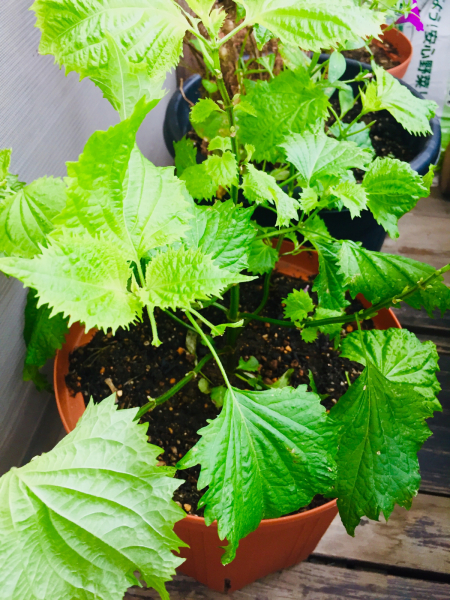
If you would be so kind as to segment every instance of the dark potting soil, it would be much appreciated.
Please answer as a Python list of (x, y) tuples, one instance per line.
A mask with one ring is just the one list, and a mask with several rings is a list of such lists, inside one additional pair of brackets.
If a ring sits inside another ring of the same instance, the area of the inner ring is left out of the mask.
[(370, 64), (372, 59), (375, 60), (376, 64), (383, 67), (386, 71), (399, 65), (401, 62), (397, 49), (393, 45), (386, 41), (373, 40), (370, 45), (371, 53), (364, 47), (355, 50), (343, 51), (342, 54), (347, 58), (356, 60), (363, 63)]
[[(158, 349), (151, 345), (152, 338), (150, 324), (145, 321), (131, 326), (129, 330), (119, 329), (115, 335), (98, 332), (90, 343), (77, 349), (71, 354), (69, 372), (66, 378), (67, 385), (75, 393), (81, 392), (87, 404), (91, 396), (98, 403), (117, 389), (120, 408), (140, 407), (148, 402), (148, 397), (156, 398), (167, 391), (193, 368), (196, 358), (187, 351), (186, 329), (158, 310), (156, 316), (160, 339), (165, 341)], [(319, 393), (329, 395), (322, 403), (329, 410), (348, 389), (346, 372), (353, 383), (362, 370), (361, 365), (339, 357), (327, 335), (320, 334), (315, 343), (305, 344), (297, 330), (253, 321), (238, 340), (238, 355), (246, 360), (254, 355), (261, 364), (260, 374), (267, 385), (273, 383), (289, 369), (295, 369), (290, 383), (294, 387), (303, 384), (309, 385), (309, 370), (312, 371)], [(186, 386), (168, 401), (146, 414), (142, 420), (149, 423), (149, 441), (162, 448), (161, 463), (174, 466), (199, 440), (198, 430), (207, 425), (207, 419), (213, 419), (220, 413), (209, 396), (199, 392), (198, 378)], [(271, 295), (262, 314), (275, 319), (284, 319), (282, 301), (293, 289), (311, 289), (313, 283), (276, 274), (272, 278)], [(200, 466), (177, 472), (177, 477), (186, 480), (173, 497), (190, 514), (203, 515), (196, 505), (204, 492), (196, 490)], [(262, 278), (241, 285), (241, 311), (255, 310), (262, 297)], [(211, 360), (201, 372), (216, 386), (224, 384), (216, 364)], [(211, 307), (205, 311), (205, 316), (216, 324), (224, 321), (221, 311)], [(248, 385), (233, 375), (230, 382), (237, 388), (248, 389)], [(299, 512), (324, 504), (326, 500), (317, 496), (309, 507), (302, 508)], [(199, 343), (196, 351), (199, 360), (209, 351)], [(353, 301), (347, 312), (353, 312), (361, 308), (359, 301)], [(354, 329), (349, 324), (343, 331), (343, 336)], [(224, 338), (216, 338), (219, 349)], [(183, 313), (177, 313), (179, 318), (187, 320)], [(370, 321), (364, 327), (374, 327)]]

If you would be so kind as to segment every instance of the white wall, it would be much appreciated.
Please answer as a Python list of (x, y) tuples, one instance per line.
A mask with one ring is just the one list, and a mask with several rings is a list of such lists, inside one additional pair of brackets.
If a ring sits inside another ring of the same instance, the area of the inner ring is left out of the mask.
[[(66, 78), (51, 56), (38, 56), (40, 32), (34, 28), (35, 17), (29, 9), (32, 0), (0, 0), (0, 148), (13, 147), (12, 172), (19, 174), (21, 180), (29, 182), (44, 175), (65, 176), (65, 161), (76, 161), (91, 133), (98, 129), (106, 129), (118, 121), (117, 115), (98, 89), (88, 79), (80, 82), (74, 72)], [(26, 384), (20, 379), (24, 349), (22, 335), (25, 292), (18, 282), (0, 275), (0, 473), (19, 463), (25, 454), (30, 440), (49, 401), (55, 401), (46, 394), (38, 394), (31, 384)], [(175, 86), (175, 76), (172, 72), (166, 81), (167, 96), (147, 118), (138, 135), (138, 143), (144, 154), (158, 166), (173, 164), (163, 142), (162, 127), (166, 105)]]

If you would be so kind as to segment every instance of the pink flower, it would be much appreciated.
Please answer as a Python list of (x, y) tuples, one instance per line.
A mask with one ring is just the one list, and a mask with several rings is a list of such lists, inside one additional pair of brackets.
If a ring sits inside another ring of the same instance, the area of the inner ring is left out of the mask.
[(406, 16), (402, 16), (397, 20), (396, 24), (406, 23), (410, 23), (414, 26), (417, 31), (424, 31), (424, 26), (420, 18), (420, 13), (418, 5), (417, 0), (413, 0), (413, 7), (410, 13)]

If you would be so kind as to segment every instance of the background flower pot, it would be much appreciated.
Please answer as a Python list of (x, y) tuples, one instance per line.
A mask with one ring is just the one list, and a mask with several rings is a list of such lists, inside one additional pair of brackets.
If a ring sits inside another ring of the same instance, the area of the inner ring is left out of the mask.
[(411, 41), (401, 32), (395, 28), (394, 28), (384, 32), (382, 38), (396, 48), (399, 57), (400, 63), (399, 65), (387, 70), (390, 74), (400, 79), (404, 76), (411, 62), (413, 54), (413, 47)]
[[(360, 217), (351, 220), (350, 210), (344, 208), (342, 211), (326, 210), (320, 212), (332, 236), (338, 239), (347, 239), (361, 243), (368, 250), (380, 251), (387, 233), (382, 226), (378, 224), (369, 210), (364, 211)], [(405, 144), (412, 146), (416, 151), (416, 155), (409, 165), (421, 175), (427, 174), (430, 164), (436, 164), (439, 157), (441, 142), (441, 133), (439, 119), (435, 117), (429, 122), (433, 133), (428, 136), (414, 136), (403, 130), (402, 134)], [(173, 95), (167, 107), (163, 130), (165, 142), (169, 152), (174, 156), (173, 143), (179, 140), (191, 130), (189, 118), (190, 107), (178, 89)], [(200, 99), (201, 87), (201, 75), (193, 75), (184, 84), (184, 93), (191, 102), (195, 103)], [(341, 79), (345, 80), (352, 79), (359, 73), (361, 68), (371, 71), (371, 66), (351, 59), (346, 59), (347, 68)], [(275, 226), (275, 218), (272, 212), (262, 207), (258, 207), (255, 212), (255, 219), (263, 226)], [(423, 96), (406, 83), (401, 81), (416, 97), (423, 98)], [(320, 62), (327, 60), (329, 55), (323, 54), (320, 58)]]
[[(229, 565), (223, 566), (220, 561), (223, 551), (220, 547), (225, 544), (219, 540), (216, 522), (207, 528), (203, 518), (190, 515), (176, 524), (175, 531), (191, 548), (182, 548), (181, 555), (186, 560), (180, 568), (181, 572), (194, 578), (210, 588), (220, 592), (237, 590), (268, 574), (291, 566), (307, 558), (314, 550), (337, 513), (336, 501), (333, 500), (322, 506), (307, 512), (271, 520), (264, 520), (257, 529), (240, 542), (236, 559)], [(58, 409), (64, 426), (67, 432), (72, 431), (85, 409), (82, 393), (73, 398), (64, 382), (69, 369), (69, 355), (76, 347), (88, 343), (95, 334), (95, 330), (86, 333), (80, 324), (73, 324), (63, 347), (57, 354), (54, 373), (54, 384)], [(306, 278), (319, 272), (317, 254), (311, 251), (295, 256), (283, 256), (276, 267), (279, 272), (289, 276)], [(383, 309), (373, 321), (378, 329), (400, 328), (399, 322), (390, 310)], [(294, 247), (292, 243), (284, 241), (282, 249), (286, 251)], [(371, 306), (368, 302), (360, 298), (365, 307)]]

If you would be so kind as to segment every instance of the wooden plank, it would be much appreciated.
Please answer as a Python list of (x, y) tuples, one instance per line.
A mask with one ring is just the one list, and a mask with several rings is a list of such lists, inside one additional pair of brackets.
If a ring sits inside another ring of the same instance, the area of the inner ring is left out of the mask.
[(364, 518), (361, 525), (357, 528), (355, 538), (348, 536), (338, 515), (319, 544), (314, 555), (367, 562), (404, 568), (409, 568), (446, 574), (450, 574), (450, 498), (419, 494), (414, 500), (411, 511), (396, 507), (388, 523), (384, 521), (376, 522)]
[[(433, 317), (429, 317), (425, 310), (416, 310), (404, 303), (402, 303), (399, 308), (392, 309), (399, 320), (403, 328), (407, 329), (412, 332), (425, 334), (429, 331), (431, 336), (435, 335), (442, 336), (450, 336), (450, 311), (446, 312), (442, 317), (438, 310), (433, 313)], [(434, 338), (430, 337), (431, 341)]]
[[(292, 568), (269, 576), (229, 596), (210, 590), (188, 577), (179, 576), (167, 586), (171, 600), (223, 600), (228, 597), (232, 600), (396, 600), (450, 600), (450, 584), (438, 583), (386, 575), (380, 573), (355, 570), (308, 562), (304, 562)], [(124, 600), (139, 600), (145, 598), (155, 600), (159, 600), (159, 595), (153, 591), (134, 588), (126, 595)]]

